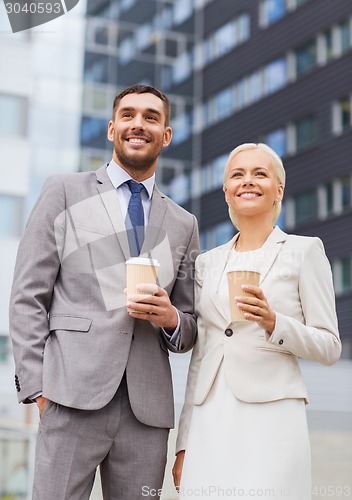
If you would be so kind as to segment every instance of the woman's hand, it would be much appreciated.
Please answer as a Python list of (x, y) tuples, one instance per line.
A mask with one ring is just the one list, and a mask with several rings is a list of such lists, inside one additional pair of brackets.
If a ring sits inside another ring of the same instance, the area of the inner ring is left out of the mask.
[(270, 308), (266, 298), (260, 288), (252, 285), (243, 285), (243, 290), (254, 295), (254, 297), (236, 296), (235, 299), (239, 308), (244, 311), (244, 315), (246, 319), (255, 322), (270, 334), (272, 333), (275, 327), (276, 319), (276, 313)]
[(175, 461), (172, 471), (175, 486), (177, 491), (179, 491), (180, 482), (182, 473), (183, 465), (185, 454), (185, 450), (181, 450), (177, 455)]

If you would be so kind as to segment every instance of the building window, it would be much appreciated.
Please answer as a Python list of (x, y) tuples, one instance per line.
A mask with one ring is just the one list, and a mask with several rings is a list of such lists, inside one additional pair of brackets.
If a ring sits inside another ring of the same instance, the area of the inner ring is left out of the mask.
[(296, 59), (296, 71), (297, 77), (309, 71), (315, 67), (317, 63), (317, 45), (316, 40), (312, 40), (312, 41), (299, 48), (295, 51)]
[(22, 197), (9, 195), (0, 194), (0, 237), (17, 237), (21, 235), (21, 231), (23, 214), (23, 209), (24, 201)]
[(215, 247), (223, 244), (228, 242), (234, 235), (237, 232), (236, 229), (230, 220), (225, 221), (220, 223), (207, 229), (200, 232), (200, 241), (201, 251), (206, 251)]
[(352, 207), (352, 178), (351, 176), (347, 176), (340, 179), (341, 193), (341, 198), (342, 210), (344, 210), (348, 209)]
[(1, 111), (0, 116), (0, 137), (24, 137), (27, 132), (27, 112), (28, 102), (27, 98), (19, 96), (3, 94), (0, 94), (0, 107)]
[(83, 117), (81, 124), (81, 144), (86, 147), (104, 149), (106, 144), (107, 124), (107, 120), (104, 118), (87, 117)]
[(287, 84), (287, 63), (286, 58), (280, 58), (266, 65), (264, 69), (264, 90), (265, 94), (270, 94), (277, 91), (283, 87)]
[(346, 257), (341, 259), (341, 264), (342, 286), (342, 293), (348, 292), (352, 290), (352, 261), (351, 257)]
[(261, 23), (263, 26), (267, 26), (276, 22), (282, 18), (286, 15), (286, 0), (262, 0), (260, 7), (261, 9)]
[(227, 117), (231, 115), (233, 111), (234, 98), (233, 91), (232, 87), (229, 87), (218, 93), (214, 98), (214, 102), (215, 120), (218, 121)]
[(287, 155), (287, 134), (285, 128), (281, 128), (269, 133), (263, 137), (263, 142), (273, 149), (280, 157)]
[(351, 33), (350, 22), (351, 21), (347, 20), (339, 24), (338, 28), (339, 38), (339, 45), (340, 53), (343, 54), (349, 50), (351, 46)]
[(300, 120), (295, 123), (296, 153), (307, 147), (315, 144), (317, 140), (318, 136), (318, 126), (316, 117), (312, 115), (304, 118)]
[(173, 20), (175, 25), (179, 24), (183, 22), (189, 18), (192, 14), (193, 10), (193, 2), (192, 2), (188, 0), (177, 0), (174, 4)]
[(345, 96), (333, 104), (333, 108), (332, 119), (333, 120), (332, 127), (333, 133), (338, 135), (351, 128), (352, 124), (352, 97), (348, 96)]
[(9, 356), (10, 349), (9, 344), (9, 337), (5, 335), (1, 335), (0, 333), (0, 363), (4, 363), (8, 360)]
[(220, 27), (210, 36), (204, 41), (203, 46), (204, 59), (207, 64), (214, 60), (221, 57), (232, 50), (238, 45), (248, 40), (250, 36), (250, 20), (248, 14), (242, 14), (242, 15)]
[(294, 214), (295, 218), (295, 224), (305, 222), (311, 219), (317, 218), (318, 212), (318, 205), (317, 194), (316, 190), (311, 190), (299, 194), (295, 196), (294, 200), (295, 210)]

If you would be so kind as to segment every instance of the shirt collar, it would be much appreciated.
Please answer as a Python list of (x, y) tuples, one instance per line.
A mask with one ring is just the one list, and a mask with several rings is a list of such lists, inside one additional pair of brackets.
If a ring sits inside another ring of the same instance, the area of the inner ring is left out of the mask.
[[(109, 164), (107, 168), (107, 173), (115, 189), (119, 188), (123, 184), (127, 181), (133, 178), (122, 168), (112, 159)], [(141, 182), (145, 188), (148, 194), (149, 199), (151, 199), (155, 183), (155, 173), (150, 178), (146, 179)]]

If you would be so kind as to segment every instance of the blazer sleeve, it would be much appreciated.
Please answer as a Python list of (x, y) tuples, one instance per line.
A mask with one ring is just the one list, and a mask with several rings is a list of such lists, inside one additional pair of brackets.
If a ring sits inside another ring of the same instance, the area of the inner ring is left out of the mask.
[(296, 356), (321, 363), (325, 365), (332, 365), (338, 360), (341, 353), (341, 344), (339, 336), (332, 276), (330, 265), (325, 253), (322, 241), (318, 238), (311, 238), (312, 243), (305, 253), (299, 275), (299, 296), (304, 317), (304, 324), (293, 318), (276, 312), (276, 326), (270, 337), (267, 333), (267, 340), (291, 352)]
[(30, 216), (18, 250), (10, 301), (10, 332), (12, 339), (16, 374), (15, 378), (19, 401), (26, 403), (32, 403), (30, 397), (42, 390), (42, 375), (43, 353), (46, 340), (49, 334), (48, 313), (50, 307), (54, 285), (60, 268), (60, 262), (58, 234), (62, 228), (55, 228), (55, 222), (58, 216), (65, 208), (65, 194), (63, 184), (57, 175), (47, 180)]
[(195, 260), (199, 253), (199, 245), (198, 226), (196, 218), (192, 215), (193, 221), (193, 225), (189, 242), (179, 267), (178, 274), (174, 286), (170, 295), (170, 299), (173, 305), (177, 308), (180, 319), (180, 325), (178, 337), (175, 344), (169, 343), (169, 337), (163, 333), (167, 346), (172, 352), (183, 353), (188, 351), (194, 346), (197, 333), (197, 328), (196, 317), (194, 313), (194, 278)]
[[(176, 446), (176, 454), (180, 451), (186, 449), (187, 438), (193, 409), (194, 393), (200, 365), (204, 355), (205, 339), (205, 331), (202, 322), (201, 316), (198, 316), (197, 322), (198, 324), (198, 333), (196, 342), (192, 354), (188, 373), (184, 406), (180, 416)], [(200, 300), (203, 282), (202, 277), (201, 264), (202, 256), (199, 256), (196, 261), (195, 266), (195, 280), (194, 284), (195, 298), (195, 309), (197, 315), (197, 308)]]

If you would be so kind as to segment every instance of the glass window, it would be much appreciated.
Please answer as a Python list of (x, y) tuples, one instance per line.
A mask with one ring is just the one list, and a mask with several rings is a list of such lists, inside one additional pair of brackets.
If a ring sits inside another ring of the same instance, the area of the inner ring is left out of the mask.
[(192, 15), (193, 7), (193, 2), (189, 0), (177, 0), (174, 4), (174, 24), (179, 24), (183, 22), (187, 19)]
[(215, 188), (222, 187), (223, 185), (223, 181), (225, 166), (228, 158), (228, 154), (220, 156), (213, 161), (213, 187)]
[(0, 195), (0, 237), (15, 237), (20, 236), (21, 232), (21, 228), (23, 213), (23, 198), (18, 196), (6, 195)]
[(300, 48), (296, 50), (296, 72), (297, 76), (305, 73), (315, 67), (317, 63), (317, 45), (315, 40), (312, 41)]
[(0, 136), (13, 137), (18, 137), (25, 136), (27, 132), (27, 98), (12, 95), (0, 94), (0, 107), (1, 111), (0, 116)]
[(341, 179), (342, 201), (342, 206), (345, 210), (345, 208), (350, 208), (352, 205), (352, 178), (348, 176)]
[(352, 288), (352, 261), (351, 257), (346, 257), (341, 259), (342, 283), (342, 292), (346, 292), (351, 290)]
[(255, 72), (250, 76), (250, 87), (251, 101), (254, 102), (260, 100), (262, 96), (262, 74), (259, 70)]
[(284, 86), (287, 82), (287, 63), (286, 58), (280, 58), (266, 65), (264, 69), (264, 90), (266, 94), (272, 93), (278, 90)]
[(237, 38), (238, 34), (236, 28), (235, 22), (229, 22), (221, 27), (215, 32), (213, 36), (214, 50), (214, 57), (217, 58), (229, 52), (237, 43)]
[(250, 17), (248, 14), (244, 14), (239, 17), (238, 22), (238, 40), (241, 44), (242, 43), (248, 40), (250, 36)]
[(8, 336), (0, 335), (0, 363), (2, 363), (6, 362), (9, 356), (9, 338)]
[(296, 136), (296, 151), (299, 151), (304, 148), (308, 146), (312, 145), (317, 141), (318, 135), (318, 127), (317, 120), (315, 116), (308, 116), (296, 122), (295, 126)]
[(350, 49), (351, 43), (351, 39), (350, 24), (348, 19), (347, 21), (345, 21), (339, 25), (339, 32), (340, 38), (341, 52), (343, 53)]
[(191, 74), (192, 68), (192, 57), (190, 53), (184, 52), (177, 58), (174, 64), (173, 69), (173, 83), (179, 83), (187, 78)]
[(134, 41), (132, 37), (128, 37), (121, 41), (120, 45), (119, 46), (119, 62), (122, 64), (127, 64), (133, 58), (135, 51), (134, 45)]
[(175, 118), (172, 123), (173, 133), (173, 144), (176, 145), (190, 137), (192, 124), (191, 121), (191, 115), (188, 113), (182, 113)]
[(347, 97), (342, 99), (338, 103), (340, 111), (341, 127), (342, 131), (346, 130), (350, 127), (352, 122), (351, 115), (351, 104), (350, 99), (351, 98)]
[(286, 155), (287, 151), (287, 134), (285, 128), (281, 128), (269, 133), (265, 135), (263, 141), (277, 153), (281, 157)]
[(326, 57), (326, 61), (330, 61), (333, 57), (334, 56), (333, 43), (333, 38), (332, 31), (331, 29), (324, 33), (324, 38)]
[(334, 191), (333, 184), (332, 182), (328, 184), (327, 184), (325, 188), (326, 196), (326, 211), (327, 215), (329, 215), (333, 213), (334, 205)]
[(189, 199), (190, 193), (190, 177), (184, 174), (181, 174), (174, 178), (171, 183), (169, 192), (170, 196), (176, 203), (181, 204), (185, 203)]
[(214, 233), (213, 238), (214, 236), (214, 246), (218, 246), (228, 242), (234, 235), (236, 231), (234, 227), (234, 226), (230, 220), (226, 221), (216, 225), (213, 229)]
[(215, 110), (215, 115), (217, 120), (225, 118), (231, 115), (233, 111), (233, 106), (234, 102), (233, 95), (233, 88), (227, 88), (217, 94), (214, 98)]
[(263, 0), (262, 7), (263, 5), (264, 22), (269, 25), (276, 22), (280, 19), (285, 16), (286, 12), (286, 0)]
[(107, 125), (107, 120), (105, 119), (90, 117), (83, 117), (81, 124), (81, 144), (88, 147), (104, 149), (106, 143)]
[(307, 220), (316, 218), (318, 213), (318, 205), (317, 194), (316, 190), (312, 190), (305, 192), (295, 196), (295, 220), (296, 224), (307, 221)]

